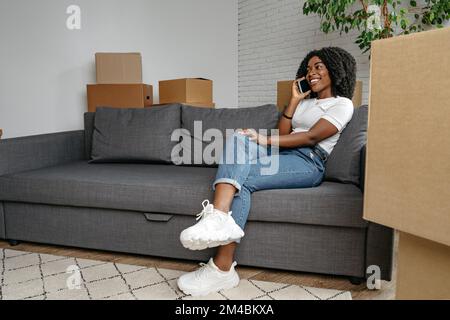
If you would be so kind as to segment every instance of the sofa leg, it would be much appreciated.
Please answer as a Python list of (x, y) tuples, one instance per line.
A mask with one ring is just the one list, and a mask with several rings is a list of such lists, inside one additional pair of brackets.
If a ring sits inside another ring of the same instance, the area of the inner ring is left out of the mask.
[(348, 278), (351, 284), (356, 285), (360, 285), (366, 281), (366, 279), (362, 277), (350, 277)]
[(8, 240), (9, 245), (12, 246), (16, 246), (20, 244), (20, 241), (16, 240)]

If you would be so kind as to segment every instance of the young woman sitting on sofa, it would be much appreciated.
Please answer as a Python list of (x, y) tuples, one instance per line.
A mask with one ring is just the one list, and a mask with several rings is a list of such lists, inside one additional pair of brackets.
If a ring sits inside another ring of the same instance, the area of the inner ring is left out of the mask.
[[(226, 146), (232, 145), (232, 149), (225, 147), (213, 186), (214, 198), (212, 205), (208, 200), (203, 201), (203, 210), (198, 216), (199, 222), (183, 231), (179, 236), (183, 246), (192, 250), (199, 250), (211, 247), (218, 247), (216, 255), (197, 270), (183, 275), (178, 279), (178, 286), (185, 293), (195, 296), (204, 295), (237, 286), (240, 278), (235, 270), (234, 254), (236, 247), (244, 235), (244, 227), (250, 210), (251, 192), (267, 189), (305, 188), (317, 187), (323, 180), (326, 162), (339, 138), (341, 133), (353, 116), (354, 107), (351, 100), (353, 95), (356, 75), (356, 63), (352, 55), (338, 47), (327, 47), (309, 52), (301, 63), (295, 79), (306, 79), (310, 87), (309, 91), (303, 93), (298, 89), (296, 80), (292, 84), (292, 96), (278, 123), (279, 135), (264, 136), (251, 129), (244, 129), (227, 138)], [(278, 170), (270, 174), (263, 174), (262, 163), (269, 163), (278, 160)], [(232, 151), (231, 158), (236, 154), (255, 161), (226, 163)], [(273, 155), (271, 151), (273, 145), (279, 146), (279, 152)]]

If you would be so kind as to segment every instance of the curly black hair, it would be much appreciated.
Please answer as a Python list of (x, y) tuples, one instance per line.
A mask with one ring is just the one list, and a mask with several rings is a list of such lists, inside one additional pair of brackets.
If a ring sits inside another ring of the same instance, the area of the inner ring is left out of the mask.
[[(352, 99), (354, 93), (356, 78), (356, 62), (353, 56), (344, 49), (337, 47), (326, 47), (319, 50), (314, 50), (308, 53), (307, 55), (301, 63), (296, 75), (296, 79), (306, 76), (308, 63), (311, 58), (315, 56), (319, 57), (325, 65), (328, 70), (331, 81), (331, 87), (333, 96), (340, 96)], [(310, 98), (317, 98), (317, 93), (311, 91)]]

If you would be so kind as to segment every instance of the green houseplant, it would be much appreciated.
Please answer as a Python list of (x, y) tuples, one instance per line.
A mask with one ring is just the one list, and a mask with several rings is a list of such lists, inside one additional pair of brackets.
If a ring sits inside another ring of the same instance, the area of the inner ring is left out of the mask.
[(442, 28), (449, 19), (450, 13), (450, 0), (410, 0), (406, 1), (396, 0), (305, 0), (303, 7), (303, 14), (307, 15), (312, 14), (317, 14), (321, 18), (320, 29), (325, 33), (337, 31), (348, 33), (349, 31), (357, 29), (360, 33), (355, 42), (364, 53), (370, 50), (372, 40), (387, 38), (399, 35), (422, 31), (433, 27)]

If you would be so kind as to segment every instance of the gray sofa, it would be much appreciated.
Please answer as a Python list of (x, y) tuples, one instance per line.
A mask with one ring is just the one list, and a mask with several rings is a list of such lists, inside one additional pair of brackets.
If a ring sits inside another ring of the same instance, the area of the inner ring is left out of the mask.
[[(195, 222), (195, 214), (201, 211), (201, 200), (213, 198), (211, 185), (217, 169), (210, 165), (176, 165), (162, 162), (90, 163), (93, 137), (96, 129), (95, 114), (86, 113), (84, 130), (0, 140), (0, 238), (15, 244), (19, 241), (25, 241), (193, 260), (206, 260), (215, 251), (190, 251), (182, 247), (178, 237), (181, 231)], [(365, 133), (367, 129), (367, 106), (361, 106), (344, 131), (327, 164), (327, 178), (316, 188), (257, 191), (252, 196), (252, 205), (245, 237), (237, 249), (236, 260), (242, 265), (346, 276), (354, 283), (360, 283), (366, 276), (366, 268), (371, 265), (379, 265), (383, 280), (391, 280), (393, 236), (393, 230), (362, 220), (365, 152)], [(207, 119), (211, 125), (240, 128), (244, 124), (262, 119), (261, 123), (252, 123), (245, 127), (274, 126), (278, 120), (275, 106), (264, 106), (255, 111), (209, 110), (178, 105), (179, 127), (189, 127), (195, 119)]]

